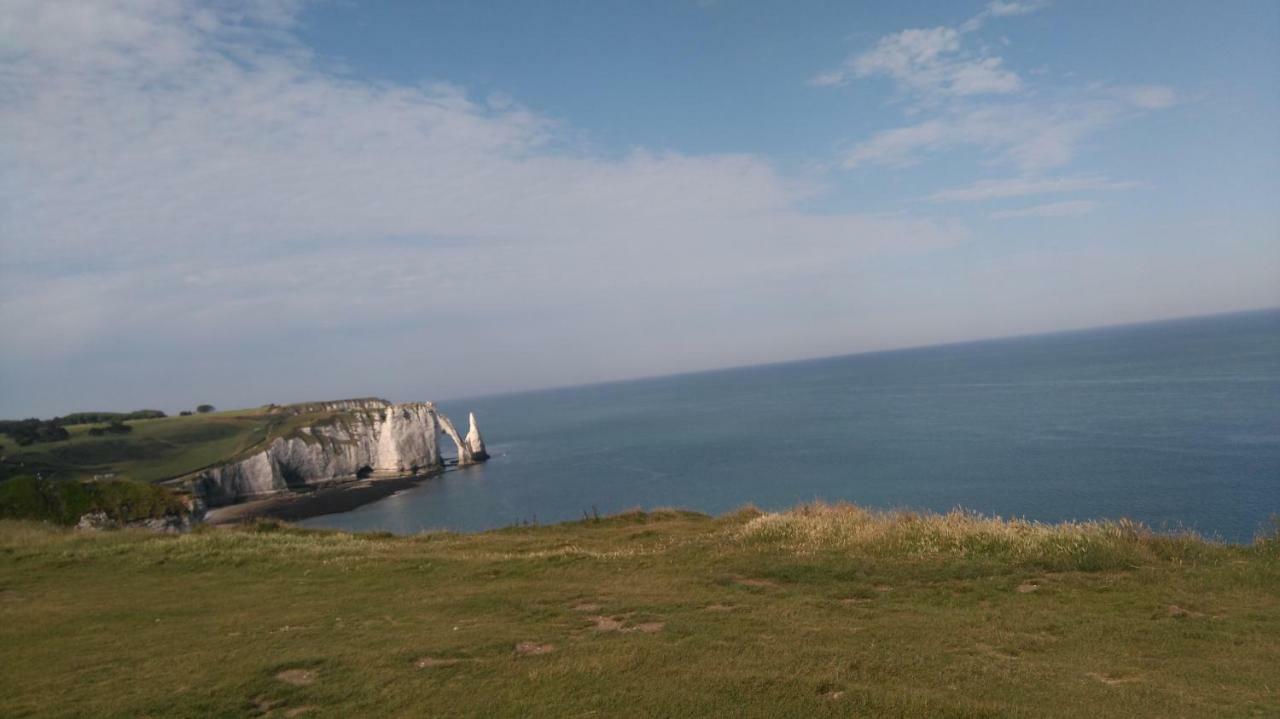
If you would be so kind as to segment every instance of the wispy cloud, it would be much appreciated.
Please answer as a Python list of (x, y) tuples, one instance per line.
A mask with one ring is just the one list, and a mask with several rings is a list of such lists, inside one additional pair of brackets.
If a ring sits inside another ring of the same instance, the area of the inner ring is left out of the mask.
[(844, 156), (844, 167), (851, 168), (872, 164), (899, 166), (913, 164), (928, 152), (966, 146), (978, 147), (1003, 163), (1011, 164), (1026, 172), (1040, 172), (1071, 163), (1079, 144), (1088, 136), (1144, 111), (1168, 106), (1160, 103), (1173, 96), (1172, 92), (1151, 88), (1141, 93), (1114, 93), (1104, 88), (1068, 93), (1067, 97), (1052, 101), (1036, 99), (993, 103), (952, 103), (935, 111), (934, 117), (915, 124), (879, 132), (851, 147)]
[(890, 78), (907, 91), (924, 96), (960, 96), (1011, 93), (1021, 89), (1021, 80), (1016, 74), (1002, 67), (1002, 58), (961, 53), (961, 31), (952, 28), (937, 27), (925, 29), (910, 29), (882, 38), (872, 49), (850, 58), (841, 68), (820, 74), (810, 81), (817, 86), (835, 86), (847, 84), (854, 79), (882, 75)]
[(903, 166), (917, 163), (928, 153), (964, 147), (977, 147), (999, 161), (1016, 166), (1024, 172), (1037, 173), (1070, 163), (1082, 139), (1134, 113), (1170, 107), (1178, 99), (1174, 89), (1157, 85), (1122, 87), (1097, 86), (1053, 92), (1031, 92), (1023, 78), (990, 51), (969, 49), (969, 39), (991, 19), (1025, 15), (1048, 6), (1046, 2), (996, 2), (989, 3), (982, 12), (955, 27), (907, 29), (881, 38), (868, 50), (850, 57), (840, 68), (813, 77), (811, 84), (823, 86), (845, 85), (856, 79), (883, 76), (893, 80), (911, 118), (929, 116), (910, 125), (881, 131), (851, 146), (842, 160), (846, 169), (874, 165)]
[(964, 240), (964, 230), (926, 220), (851, 214), (810, 215), (800, 208), (818, 190), (812, 182), (784, 176), (761, 156), (634, 151), (619, 157), (563, 149), (569, 130), (509, 100), (485, 103), (457, 87), (364, 83), (325, 73), (291, 35), (296, 3), (263, 1), (227, 5), (151, 0), (18, 1), (1, 4), (0, 145), (0, 325), (6, 329), (0, 362), (69, 354), (163, 337), (168, 343), (240, 342), (289, 330), (357, 331), (376, 323), (418, 328), (421, 351), (444, 357), (431, 338), (444, 334), (493, 344), (479, 328), (519, 315), (545, 327), (574, 327), (585, 352), (665, 321), (676, 344), (712, 326), (729, 328), (749, 317), (720, 307), (716, 298), (749, 294), (763, 284), (782, 294), (801, 290), (811, 278), (857, 265), (878, 254), (922, 251)]
[(987, 5), (985, 12), (994, 17), (1002, 17), (1027, 14), (1045, 8), (1050, 4), (1047, 0), (1016, 1), (994, 0)]
[(959, 26), (960, 31), (971, 32), (980, 28), (989, 18), (1002, 18), (1028, 14), (1042, 9), (1051, 4), (1046, 0), (1030, 0), (1014, 1), (992, 0), (982, 11)]
[(1135, 107), (1146, 109), (1162, 109), (1172, 106), (1178, 102), (1177, 93), (1170, 87), (1159, 85), (1145, 85), (1117, 89), (1117, 94)]
[(993, 219), (1009, 219), (1033, 217), (1041, 218), (1048, 217), (1056, 217), (1077, 216), (1091, 213), (1100, 206), (1099, 202), (1084, 200), (1078, 201), (1067, 201), (1043, 204), (1022, 208), (997, 211), (990, 213), (989, 217)]
[(958, 26), (908, 29), (883, 37), (869, 50), (849, 57), (839, 68), (816, 75), (809, 83), (816, 86), (843, 86), (855, 79), (883, 75), (893, 80), (905, 90), (920, 96), (962, 96), (1015, 93), (1022, 88), (1022, 79), (1015, 73), (1005, 68), (1001, 58), (966, 50), (963, 45), (963, 36), (980, 29), (988, 19), (1026, 14), (1047, 6), (1048, 2), (1032, 1), (1012, 2), (992, 1), (979, 13)]
[(1115, 101), (1095, 100), (1047, 104), (1028, 102), (974, 105), (964, 104), (941, 110), (934, 118), (912, 125), (883, 131), (853, 146), (844, 157), (844, 167), (852, 168), (870, 164), (902, 166), (916, 162), (928, 152), (964, 146), (977, 146), (1001, 162), (1014, 165), (1025, 172), (1038, 172), (1070, 163), (1080, 139), (1113, 122), (1128, 109)]
[(1134, 188), (1136, 183), (1128, 181), (1115, 181), (1102, 176), (1076, 176), (1072, 177), (1019, 177), (979, 181), (967, 186), (943, 190), (929, 195), (926, 199), (932, 202), (972, 202), (1015, 197), (1088, 191), (1110, 191)]

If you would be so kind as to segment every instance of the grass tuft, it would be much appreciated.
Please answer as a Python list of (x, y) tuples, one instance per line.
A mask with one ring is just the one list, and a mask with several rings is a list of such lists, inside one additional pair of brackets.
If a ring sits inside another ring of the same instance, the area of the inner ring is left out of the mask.
[(827, 552), (855, 552), (872, 556), (918, 558), (943, 557), (987, 558), (1020, 566), (1032, 566), (1050, 570), (1097, 571), (1135, 567), (1154, 560), (1210, 558), (1212, 544), (1194, 534), (1162, 535), (1133, 520), (1050, 523), (985, 516), (960, 509), (944, 514), (905, 511), (875, 511), (849, 504), (812, 503), (781, 513), (758, 514), (733, 530), (735, 538), (746, 545), (775, 546), (800, 555)]

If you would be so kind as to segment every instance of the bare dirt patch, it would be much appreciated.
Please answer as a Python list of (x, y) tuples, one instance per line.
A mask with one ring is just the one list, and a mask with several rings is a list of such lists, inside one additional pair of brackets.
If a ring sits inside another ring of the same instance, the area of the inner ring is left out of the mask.
[(449, 666), (457, 664), (462, 660), (451, 658), (422, 657), (414, 661), (414, 666), (420, 669)]
[(1040, 589), (1040, 585), (1034, 582), (1024, 582), (1016, 587), (1016, 591), (1019, 593), (1029, 593), (1034, 592)]
[(763, 588), (776, 587), (777, 583), (771, 580), (756, 578), (739, 578), (735, 581), (741, 585), (752, 587)]
[(592, 616), (586, 618), (593, 623), (592, 629), (596, 631), (602, 632), (623, 631), (625, 625), (622, 621), (611, 617), (603, 616)]
[(817, 690), (818, 695), (822, 698), (829, 701), (836, 701), (843, 697), (846, 692), (840, 686), (831, 682), (823, 682), (818, 685)]
[(251, 714), (256, 715), (263, 715), (268, 713), (277, 706), (283, 703), (283, 700), (270, 698), (265, 696), (258, 696), (251, 701), (253, 706)]
[(592, 630), (599, 632), (607, 632), (630, 633), (638, 632), (645, 633), (656, 633), (665, 628), (665, 622), (648, 622), (632, 625), (628, 625), (623, 619), (605, 616), (592, 616), (586, 618), (593, 623)]
[(284, 712), (284, 716), (290, 718), (299, 716), (313, 711), (316, 707), (309, 705), (304, 705), (298, 707), (290, 708)]
[(1167, 614), (1169, 617), (1182, 619), (1204, 617), (1203, 613), (1183, 608), (1176, 605), (1168, 605)]
[(840, 604), (847, 606), (852, 606), (870, 603), (872, 601), (870, 598), (860, 597), (851, 597), (847, 598), (839, 599)]
[(297, 668), (299, 669), (292, 669), (284, 670), (276, 674), (276, 679), (289, 684), (297, 686), (304, 686), (314, 684), (318, 678), (318, 674), (315, 670)]
[(977, 643), (973, 646), (978, 652), (987, 656), (1004, 660), (1016, 660), (1020, 658), (1017, 655), (996, 647), (983, 643)]
[(515, 652), (519, 655), (525, 656), (549, 654), (555, 650), (554, 645), (548, 643), (522, 642), (515, 645)]
[(1136, 675), (1132, 676), (1126, 676), (1114, 674), (1093, 672), (1088, 672), (1087, 676), (1106, 685), (1113, 686), (1141, 681), (1141, 677)]
[(597, 612), (601, 609), (601, 605), (597, 603), (585, 602), (584, 603), (580, 603), (572, 607), (572, 611), (583, 612)]
[(883, 593), (893, 591), (893, 587), (889, 585), (883, 584), (879, 584), (872, 587), (875, 591)]

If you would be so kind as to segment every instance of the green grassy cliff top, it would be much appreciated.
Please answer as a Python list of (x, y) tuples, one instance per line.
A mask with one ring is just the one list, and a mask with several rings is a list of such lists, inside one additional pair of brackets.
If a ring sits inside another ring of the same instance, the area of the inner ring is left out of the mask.
[(151, 419), (132, 420), (125, 423), (133, 429), (130, 433), (92, 436), (90, 424), (68, 426), (70, 440), (21, 446), (0, 434), (0, 479), (12, 476), (39, 474), (47, 478), (80, 480), (107, 477), (147, 482), (156, 482), (185, 476), (204, 468), (243, 457), (264, 447), (277, 437), (286, 436), (309, 424), (337, 420), (347, 412), (324, 409), (325, 403), (303, 403), (295, 405), (268, 405), (263, 407)]
[(717, 519), (683, 511), (636, 512), (597, 521), (469, 534), (433, 533), (410, 537), (302, 531), (271, 523), (169, 537), (129, 531), (88, 534), (0, 521), (0, 690), (8, 712), (20, 716), (579, 716), (884, 717), (1275, 716), (1280, 714), (1280, 536), (1238, 547), (1151, 532), (1130, 522), (1048, 525), (987, 519), (965, 514), (919, 515), (817, 505), (778, 515), (745, 510)]

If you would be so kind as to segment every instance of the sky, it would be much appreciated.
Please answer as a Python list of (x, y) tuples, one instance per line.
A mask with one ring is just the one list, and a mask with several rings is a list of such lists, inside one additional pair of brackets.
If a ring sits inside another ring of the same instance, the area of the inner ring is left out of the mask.
[(374, 394), (398, 401), (441, 399), (883, 349), (1280, 306), (1280, 2), (1017, 0), (881, 3), (696, 0), (661, 2), (471, 2), (316, 0), (0, 0), (0, 417), (47, 416), (73, 411), (245, 406)]

